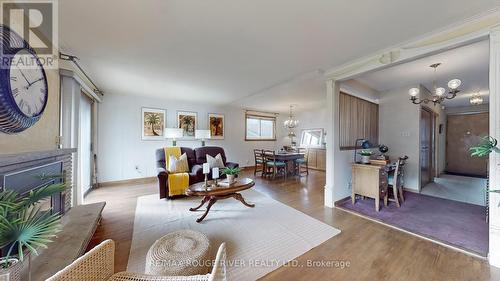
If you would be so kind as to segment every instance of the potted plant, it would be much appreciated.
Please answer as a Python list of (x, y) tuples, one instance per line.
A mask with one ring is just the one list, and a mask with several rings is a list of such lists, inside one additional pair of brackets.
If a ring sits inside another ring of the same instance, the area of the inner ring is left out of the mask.
[(41, 210), (37, 203), (44, 199), (61, 192), (65, 190), (65, 183), (59, 183), (46, 186), (30, 192), (28, 196), (22, 197), (14, 191), (5, 191), (0, 192), (0, 249), (6, 249), (3, 257), (0, 257), (0, 280), (15, 281), (20, 281), (20, 272), (25, 255), (29, 253), (38, 254), (36, 247), (46, 248), (51, 239), (59, 232), (61, 227), (59, 214), (52, 214), (49, 212)]
[(227, 176), (228, 182), (229, 184), (233, 184), (235, 181), (235, 177), (240, 173), (241, 169), (238, 167), (233, 167), (235, 168), (229, 167), (225, 167), (223, 171), (221, 172)]
[(370, 163), (370, 159), (373, 154), (374, 153), (370, 150), (362, 150), (358, 153), (361, 155), (361, 163), (365, 164), (369, 164)]
[[(492, 152), (500, 153), (500, 148), (496, 145), (498, 145), (498, 141), (494, 138), (490, 136), (486, 136), (482, 138), (482, 141), (478, 146), (470, 148), (472, 158), (473, 157), (483, 157), (487, 156)], [(486, 191), (496, 193), (500, 193), (500, 190), (493, 190), (489, 189)]]

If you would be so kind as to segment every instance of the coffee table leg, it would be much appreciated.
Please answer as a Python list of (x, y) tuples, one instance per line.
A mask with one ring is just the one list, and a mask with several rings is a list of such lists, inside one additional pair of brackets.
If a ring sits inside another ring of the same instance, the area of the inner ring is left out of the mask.
[(188, 209), (191, 211), (195, 211), (202, 207), (205, 203), (209, 201), (210, 197), (209, 196), (205, 196), (202, 200), (201, 204), (197, 207)]
[(243, 204), (248, 207), (252, 207), (252, 208), (256, 206), (254, 204), (250, 204), (245, 201), (242, 195), (238, 193), (234, 193), (232, 196)]
[(208, 204), (205, 212), (201, 217), (196, 220), (196, 222), (200, 223), (207, 215), (208, 214), (211, 207), (217, 200), (217, 199), (212, 197), (211, 199), (210, 197), (210, 200)]

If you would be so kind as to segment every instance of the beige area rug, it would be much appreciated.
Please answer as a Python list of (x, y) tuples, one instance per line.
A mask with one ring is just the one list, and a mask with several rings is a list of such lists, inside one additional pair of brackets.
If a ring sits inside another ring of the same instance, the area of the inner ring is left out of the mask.
[(205, 233), (209, 237), (211, 246), (210, 257), (214, 258), (218, 246), (223, 242), (227, 243), (228, 280), (255, 280), (265, 275), (322, 243), (341, 232), (340, 231), (305, 214), (253, 190), (241, 192), (247, 202), (256, 204), (255, 208), (249, 208), (232, 198), (219, 201), (213, 205), (209, 214), (201, 224), (194, 221), (205, 212), (202, 206), (199, 211), (193, 212), (188, 211), (190, 207), (195, 207), (201, 202), (201, 198), (187, 198), (167, 201), (158, 199), (158, 195), (149, 195), (138, 198), (135, 216), (133, 237), (127, 271), (144, 272), (146, 256), (148, 249), (157, 239), (170, 232), (182, 229), (191, 229)]

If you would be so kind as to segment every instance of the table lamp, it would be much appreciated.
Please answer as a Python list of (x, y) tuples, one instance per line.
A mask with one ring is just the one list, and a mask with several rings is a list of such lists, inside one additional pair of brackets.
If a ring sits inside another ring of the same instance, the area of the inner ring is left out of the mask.
[(165, 128), (165, 139), (172, 139), (173, 143), (173, 146), (176, 146), (176, 139), (178, 138), (182, 138), (183, 136), (183, 129), (179, 128)]
[(205, 146), (205, 140), (211, 138), (211, 134), (210, 130), (195, 130), (195, 139), (201, 139), (202, 146)]

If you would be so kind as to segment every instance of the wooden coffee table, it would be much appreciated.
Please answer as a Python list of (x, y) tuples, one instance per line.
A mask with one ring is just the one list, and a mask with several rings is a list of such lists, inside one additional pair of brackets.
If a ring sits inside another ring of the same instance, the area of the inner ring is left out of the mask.
[(199, 223), (206, 217), (209, 212), (210, 208), (219, 200), (230, 198), (235, 198), (243, 204), (248, 207), (255, 207), (255, 205), (247, 203), (239, 192), (244, 190), (249, 189), (255, 185), (255, 183), (252, 179), (246, 178), (240, 178), (242, 179), (237, 179), (235, 183), (231, 185), (220, 186), (216, 187), (210, 187), (206, 190), (203, 182), (195, 184), (190, 186), (186, 192), (186, 195), (191, 196), (203, 196), (203, 198), (200, 205), (194, 208), (190, 208), (190, 211), (195, 211), (202, 207), (206, 203), (208, 203), (205, 213), (201, 217), (196, 220)]

